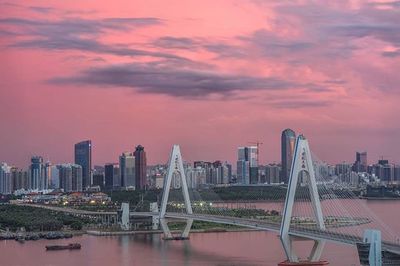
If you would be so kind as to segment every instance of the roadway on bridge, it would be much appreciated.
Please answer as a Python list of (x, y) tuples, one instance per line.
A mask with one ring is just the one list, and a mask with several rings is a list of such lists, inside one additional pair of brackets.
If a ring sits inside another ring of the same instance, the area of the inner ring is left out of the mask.
[[(200, 214), (192, 214), (167, 212), (165, 217), (179, 219), (192, 219), (194, 220), (241, 226), (244, 227), (279, 233), (280, 229), (280, 224), (262, 220), (258, 220), (243, 218), (223, 216)], [(306, 227), (296, 226), (296, 228), (291, 228), (290, 235), (306, 239), (322, 240), (341, 244), (345, 244), (355, 246), (357, 242), (362, 242), (362, 238), (354, 235), (337, 233)], [(46, 205), (32, 204), (17, 204), (19, 205), (43, 208), (50, 210), (68, 213), (75, 215), (97, 216), (106, 215), (117, 215), (117, 212), (99, 212), (75, 209), (68, 207), (59, 207)], [(395, 243), (382, 241), (382, 250), (388, 251), (393, 253), (400, 254), (400, 245)], [(142, 217), (159, 216), (159, 212), (131, 212), (130, 216)]]

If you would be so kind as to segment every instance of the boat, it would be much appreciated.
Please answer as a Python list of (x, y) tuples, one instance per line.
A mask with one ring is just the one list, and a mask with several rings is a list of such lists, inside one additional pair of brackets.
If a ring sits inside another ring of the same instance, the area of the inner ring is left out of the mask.
[(78, 243), (71, 243), (67, 245), (48, 245), (46, 246), (46, 250), (50, 251), (53, 250), (63, 250), (67, 249), (72, 250), (77, 249), (81, 249), (81, 245)]
[(21, 236), (22, 237), (19, 237), (15, 238), (15, 240), (22, 244), (25, 243), (25, 238)]

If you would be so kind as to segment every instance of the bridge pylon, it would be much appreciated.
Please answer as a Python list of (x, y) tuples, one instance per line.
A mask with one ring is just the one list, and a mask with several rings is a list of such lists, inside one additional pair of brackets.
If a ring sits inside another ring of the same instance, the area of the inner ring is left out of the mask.
[[(316, 181), (309, 145), (307, 140), (303, 135), (299, 135), (296, 140), (290, 175), (288, 182), (288, 186), (280, 230), (280, 237), (288, 262), (293, 263), (300, 262), (293, 248), (292, 242), (296, 240), (305, 240), (290, 236), (290, 226), (293, 213), (293, 209), (296, 191), (298, 186), (299, 175), (303, 172), (306, 174), (308, 187), (309, 189), (312, 207), (316, 222), (317, 228), (321, 230), (325, 230), (324, 220), (319, 196)], [(321, 240), (314, 240), (314, 245), (308, 258), (309, 261), (316, 262), (320, 260), (325, 241)]]
[(159, 217), (161, 226), (164, 233), (164, 239), (167, 240), (173, 239), (177, 240), (184, 239), (188, 239), (190, 231), (193, 221), (193, 219), (186, 219), (186, 226), (180, 236), (177, 237), (172, 235), (171, 231), (169, 229), (166, 219), (166, 212), (169, 194), (171, 187), (172, 180), (175, 175), (179, 175), (181, 179), (181, 187), (184, 199), (184, 204), (188, 215), (193, 213), (190, 200), (187, 183), (185, 172), (183, 166), (183, 162), (181, 153), (179, 145), (174, 145), (172, 149), (168, 165), (167, 175), (164, 181), (164, 186)]

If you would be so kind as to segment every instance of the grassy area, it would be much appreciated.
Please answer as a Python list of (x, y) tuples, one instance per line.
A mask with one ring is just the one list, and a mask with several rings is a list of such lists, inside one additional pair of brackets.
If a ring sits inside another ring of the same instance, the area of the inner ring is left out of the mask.
[(90, 223), (90, 220), (71, 216), (71, 215), (59, 212), (50, 211), (50, 210), (26, 206), (10, 205), (6, 204), (4, 205), (0, 205), (0, 228), (4, 229), (8, 228), (13, 231), (17, 230), (22, 227), (24, 227), (26, 231), (54, 231), (61, 230), (64, 226), (68, 226), (74, 230), (80, 230), (85, 223)]
[[(191, 229), (198, 230), (212, 230), (217, 229), (215, 230), (228, 229), (239, 229), (244, 228), (239, 226), (233, 225), (224, 224), (216, 223), (201, 221), (194, 221), (192, 225)], [(183, 230), (187, 223), (183, 222), (172, 222), (167, 224), (170, 230)]]

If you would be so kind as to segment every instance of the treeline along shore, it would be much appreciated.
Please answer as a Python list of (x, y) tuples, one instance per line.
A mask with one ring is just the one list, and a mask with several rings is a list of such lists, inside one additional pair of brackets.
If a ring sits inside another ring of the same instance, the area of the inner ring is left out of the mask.
[(22, 206), (7, 204), (2, 204), (0, 207), (0, 229), (3, 230), (9, 229), (11, 231), (16, 231), (22, 228), (28, 232), (60, 231), (65, 229), (74, 230), (81, 230), (84, 225), (91, 222), (89, 219), (77, 217), (65, 213), (52, 211), (51, 210), (38, 208), (27, 206)]

